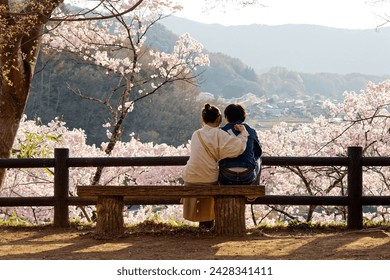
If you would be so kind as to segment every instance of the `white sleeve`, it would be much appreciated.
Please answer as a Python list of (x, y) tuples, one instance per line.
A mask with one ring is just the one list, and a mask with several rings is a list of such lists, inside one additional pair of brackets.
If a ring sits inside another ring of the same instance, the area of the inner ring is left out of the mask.
[(226, 158), (233, 158), (238, 156), (244, 152), (246, 148), (246, 145), (249, 134), (246, 129), (242, 132), (236, 136), (234, 134), (232, 135), (221, 129), (220, 129), (218, 133), (219, 147), (219, 158), (220, 160)]

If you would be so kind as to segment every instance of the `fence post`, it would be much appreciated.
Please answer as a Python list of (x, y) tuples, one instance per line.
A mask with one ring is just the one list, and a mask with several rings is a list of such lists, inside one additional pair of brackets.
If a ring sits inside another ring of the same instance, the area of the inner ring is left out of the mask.
[(56, 148), (55, 151), (55, 158), (54, 181), (54, 196), (55, 200), (54, 211), (54, 226), (63, 228), (70, 226), (69, 221), (68, 197), (69, 191), (69, 172), (67, 164), (67, 160), (69, 157), (69, 150), (65, 148)]
[(362, 203), (363, 181), (362, 158), (362, 154), (363, 150), (362, 147), (348, 147), (348, 155), (349, 159), (348, 170), (348, 195), (349, 199), (347, 225), (349, 229), (363, 229), (363, 214)]

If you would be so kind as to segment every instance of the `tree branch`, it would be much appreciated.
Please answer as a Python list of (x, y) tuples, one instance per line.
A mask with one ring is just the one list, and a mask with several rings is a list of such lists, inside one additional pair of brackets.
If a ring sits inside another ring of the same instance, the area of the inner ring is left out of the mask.
[(119, 16), (122, 16), (135, 10), (144, 0), (139, 0), (131, 7), (121, 12), (114, 13), (110, 15), (104, 15), (96, 17), (91, 17), (75, 18), (81, 15), (83, 16), (87, 16), (91, 10), (92, 11), (97, 10), (99, 6), (103, 4), (104, 0), (102, 0), (96, 7), (82, 14), (78, 14), (66, 16), (67, 17), (50, 18), (50, 21), (61, 21), (59, 22), (66, 21), (92, 21), (110, 19), (115, 18)]

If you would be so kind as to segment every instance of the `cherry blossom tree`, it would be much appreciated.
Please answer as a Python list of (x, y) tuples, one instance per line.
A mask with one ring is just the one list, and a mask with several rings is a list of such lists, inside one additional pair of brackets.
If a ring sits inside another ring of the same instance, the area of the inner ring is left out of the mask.
[(377, 18), (377, 27), (378, 29), (382, 27), (384, 27), (388, 25), (390, 21), (390, 19), (389, 15), (387, 11), (389, 10), (390, 6), (390, 1), (388, 0), (368, 0), (367, 2), (366, 0), (366, 5), (372, 8), (373, 8), (375, 17)]
[[(118, 22), (122, 21), (122, 27), (126, 28), (123, 21), (126, 15), (136, 9), (142, 4), (155, 11), (160, 5), (174, 6), (172, 1), (157, 1), (135, 0), (124, 1), (112, 0), (104, 0), (88, 1), (88, 7), (72, 14), (63, 6), (64, 0), (44, 0), (40, 1), (26, 0), (0, 0), (0, 110), (0, 158), (8, 158), (27, 101), (36, 62), (40, 49), (42, 35), (46, 25), (50, 21), (56, 22), (69, 21), (76, 22), (116, 18)], [(210, 2), (202, 2), (206, 9), (221, 7), (226, 3), (242, 6), (255, 4), (259, 1), (223, 0), (213, 1), (219, 5), (210, 6)], [(65, 0), (67, 4), (85, 5), (87, 1), (71, 0)], [(124, 97), (123, 112), (131, 108), (131, 104)], [(67, 15), (63, 18), (53, 14), (58, 8), (62, 9), (62, 13)], [(0, 187), (1, 189), (5, 170), (0, 168)], [(146, 28), (142, 26), (139, 32), (140, 40)], [(140, 69), (135, 62), (133, 70)], [(135, 36), (134, 31), (129, 36)], [(103, 50), (100, 55), (105, 55)], [(140, 51), (135, 49), (132, 51)]]
[[(0, 81), (0, 158), (8, 158), (19, 126), (28, 97), (29, 91), (33, 77), (37, 58), (40, 50), (41, 41), (45, 26), (49, 20), (53, 20), (52, 15), (56, 8), (61, 7), (63, 0), (44, 0), (40, 1), (26, 0), (0, 0), (0, 68), (1, 72)], [(134, 9), (144, 1), (140, 0), (138, 1), (133, 1), (131, 6), (126, 10), (118, 11), (118, 14), (124, 14)], [(0, 186), (1, 188), (5, 171), (4, 169), (0, 169)], [(91, 9), (91, 12), (101, 5), (105, 5), (107, 1), (97, 1), (97, 6)], [(72, 16), (65, 18), (57, 18), (56, 21), (71, 20)], [(99, 14), (95, 19), (101, 17)]]
[[(75, 14), (60, 6), (63, 1), (46, 0), (40, 1), (0, 1), (0, 66), (2, 75), (0, 81), (0, 121), (1, 125), (0, 146), (0, 158), (8, 157), (26, 104), (37, 58), (43, 36), (45, 26), (51, 31), (52, 37), (45, 36), (45, 42), (49, 43), (51, 48), (60, 49), (81, 53), (87, 61), (92, 61), (123, 77), (120, 87), (122, 93), (119, 106), (114, 106), (110, 102), (112, 96), (105, 99), (95, 100), (106, 105), (112, 116), (112, 130), (109, 143), (105, 153), (110, 154), (120, 136), (124, 119), (132, 109), (136, 101), (156, 92), (166, 84), (179, 80), (195, 81), (191, 71), (198, 65), (207, 64), (208, 57), (200, 54), (201, 46), (187, 35), (180, 38), (172, 54), (151, 51), (147, 59), (143, 55), (148, 51), (143, 45), (146, 33), (151, 26), (163, 16), (163, 10), (173, 12), (180, 8), (171, 1), (146, 0), (130, 1), (89, 1), (98, 4), (94, 7), (79, 11)], [(141, 77), (141, 70), (142, 62), (156, 69), (150, 77)], [(3, 180), (5, 170), (0, 170), (0, 186)], [(130, 98), (131, 92), (138, 91), (140, 95)], [(98, 171), (94, 181), (98, 183), (100, 175)], [(54, 24), (46, 25), (50, 19)], [(58, 6), (63, 9), (55, 10)]]
[[(344, 96), (344, 102), (340, 104), (335, 104), (329, 101), (323, 103), (330, 113), (327, 117), (323, 116), (316, 118), (313, 123), (300, 125), (293, 127), (283, 124), (273, 127), (271, 131), (260, 132), (261, 139), (266, 139), (263, 143), (266, 154), (273, 156), (346, 156), (348, 146), (363, 146), (364, 156), (389, 156), (390, 130), (390, 81), (385, 81), (377, 85), (370, 83), (365, 90), (359, 93), (351, 92), (346, 92)], [(345, 168), (339, 167), (280, 167), (276, 168), (266, 168), (262, 173), (266, 185), (271, 187), (273, 193), (278, 194), (299, 195), (346, 195), (347, 177)], [(302, 207), (291, 206), (273, 208), (289, 219), (304, 219), (308, 221), (315, 220), (323, 216), (331, 217), (335, 220), (345, 219), (346, 213), (344, 207), (329, 207), (313, 206), (308, 209), (305, 215), (302, 215)], [(364, 171), (364, 191), (366, 195), (389, 195), (390, 191), (389, 185), (390, 171), (388, 167), (372, 168), (367, 166)], [(377, 213), (383, 213), (388, 218), (388, 209), (381, 207)]]
[[(196, 67), (209, 65), (209, 59), (207, 55), (202, 53), (203, 46), (186, 34), (181, 36), (174, 47), (172, 53), (168, 53), (150, 49), (144, 45), (148, 30), (165, 16), (175, 12), (181, 8), (170, 1), (145, 1), (132, 12), (110, 19), (97, 23), (89, 21), (77, 21), (69, 22), (65, 21), (59, 24), (54, 24), (52, 29), (43, 39), (45, 45), (58, 51), (67, 51), (82, 56), (84, 60), (95, 64), (107, 70), (107, 79), (112, 79), (112, 73), (118, 77), (119, 83), (116, 88), (102, 97), (92, 97), (90, 93), (82, 93), (73, 88), (73, 92), (81, 97), (101, 104), (107, 108), (111, 116), (110, 122), (105, 125), (107, 129), (108, 143), (104, 148), (105, 154), (110, 155), (121, 136), (125, 120), (137, 102), (160, 91), (162, 87), (179, 81), (197, 85)], [(121, 10), (127, 10), (129, 5), (125, 0), (102, 7), (99, 11), (102, 15), (115, 15)], [(91, 184), (99, 183), (102, 171), (102, 167), (98, 167)]]
[[(181, 80), (196, 82), (192, 72), (197, 66), (208, 64), (208, 57), (201, 54), (201, 45), (196, 43), (188, 34), (182, 36), (171, 54), (150, 50), (143, 46), (145, 35), (149, 28), (162, 17), (161, 9), (169, 9), (173, 11), (179, 8), (170, 1), (149, 1), (145, 0), (131, 1), (89, 1), (97, 3), (95, 7), (86, 9), (84, 13), (71, 14), (67, 8), (61, 6), (63, 1), (46, 0), (38, 2), (34, 1), (0, 1), (0, 63), (1, 73), (0, 118), (1, 122), (0, 149), (0, 158), (8, 158), (15, 139), (27, 100), (37, 58), (43, 38), (51, 48), (82, 53), (85, 61), (91, 61), (119, 75), (123, 82), (119, 87), (121, 91), (118, 104), (113, 105), (111, 97), (93, 100), (103, 104), (110, 110), (112, 119), (110, 124), (112, 128), (109, 132), (109, 141), (105, 149), (105, 154), (111, 154), (122, 132), (122, 125), (127, 115), (132, 109), (135, 102), (155, 93), (166, 84)], [(21, 144), (20, 155), (33, 143), (38, 145), (44, 139), (53, 137), (40, 135), (25, 131), (28, 144)], [(147, 65), (155, 70), (148, 78), (141, 74), (141, 65)], [(98, 183), (101, 177), (99, 168), (92, 179), (92, 183)], [(2, 185), (5, 171), (0, 169), (0, 185)], [(43, 36), (45, 28), (50, 30), (52, 37)], [(50, 21), (54, 22), (53, 26), (46, 24)], [(107, 32), (108, 28), (113, 33)], [(115, 23), (110, 19), (116, 19)], [(149, 56), (145, 55), (149, 50)]]
[[(337, 104), (328, 101), (323, 104), (328, 110), (328, 115), (319, 117), (309, 124), (303, 124), (293, 127), (283, 124), (277, 125), (267, 131), (258, 131), (265, 155), (270, 156), (346, 156), (348, 146), (363, 146), (364, 156), (390, 156), (390, 80), (379, 84), (368, 84), (366, 89), (359, 93), (345, 92), (343, 103)], [(346, 195), (346, 170), (338, 167), (272, 167), (264, 166), (261, 179), (270, 194), (297, 195)], [(57, 120), (45, 125), (38, 125), (32, 121), (23, 119), (13, 149), (13, 157), (21, 157), (28, 153), (30, 157), (53, 156), (54, 147), (69, 147), (71, 157), (81, 157), (88, 156), (97, 157), (104, 156), (105, 152), (98, 147), (86, 145), (86, 136), (82, 130), (69, 131), (63, 123)], [(297, 220), (324, 223), (345, 222), (345, 213), (343, 208), (318, 206), (314, 208), (291, 206), (272, 206), (254, 205), (254, 214), (256, 223), (262, 222), (268, 224)], [(102, 184), (180, 184), (182, 167), (139, 167), (107, 168), (101, 178)], [(1, 196), (52, 195), (53, 177), (50, 170), (22, 170), (11, 169), (7, 175), (7, 187), (1, 192)], [(174, 147), (162, 144), (142, 143), (133, 138), (130, 142), (118, 142), (112, 156), (186, 156), (190, 154), (189, 146)], [(390, 167), (366, 167), (364, 171), (364, 195), (390, 195)], [(163, 221), (182, 222), (181, 206), (168, 206), (157, 212), (148, 205), (136, 212), (129, 212), (125, 222), (132, 223), (139, 222), (158, 215)], [(42, 207), (18, 208), (1, 209), (8, 216), (14, 212), (32, 222), (50, 222), (53, 216), (52, 210)], [(71, 168), (70, 194), (75, 195), (75, 185), (89, 184), (94, 175), (94, 168)], [(390, 221), (390, 212), (388, 207), (379, 206), (363, 213), (366, 220), (375, 221)], [(75, 219), (85, 219), (92, 215), (93, 207), (83, 209), (72, 207), (70, 218)], [(248, 226), (254, 226), (248, 209)], [(28, 147), (35, 147), (34, 151), (27, 153)]]
[[(27, 100), (36, 62), (40, 47), (41, 40), (40, 39), (44, 31), (44, 27), (56, 7), (64, 1), (58, 0), (28, 1), (11, 1), (1, 0), (0, 3), (0, 100), (0, 158), (8, 158), (13, 143), (19, 126), (19, 122), (22, 117), (25, 105)], [(4, 170), (0, 168), (0, 187), (3, 180)]]
[[(105, 157), (105, 152), (99, 147), (87, 145), (85, 132), (79, 129), (69, 130), (64, 122), (55, 119), (46, 125), (39, 124), (24, 117), (21, 121), (13, 148), (12, 157), (17, 158), (30, 157), (28, 158), (54, 157), (54, 148), (68, 148), (72, 157)], [(54, 172), (51, 168), (27, 169), (10, 169), (6, 175), (6, 183), (0, 193), (0, 197), (49, 196), (53, 196)], [(171, 167), (107, 167), (101, 178), (102, 184), (178, 184), (181, 176), (182, 167), (173, 166)], [(133, 138), (128, 142), (119, 142), (111, 155), (118, 157), (157, 156), (182, 156), (190, 154), (187, 146), (174, 147), (165, 144), (155, 145), (151, 143), (142, 143)], [(37, 223), (52, 222), (53, 212), (52, 207), (12, 207), (0, 209), (0, 213), (5, 219), (16, 213), (18, 217), (24, 218), (31, 222)], [(89, 167), (87, 168), (70, 168), (70, 196), (76, 196), (75, 186), (90, 184), (95, 172), (95, 168)], [(89, 220), (96, 208), (91, 206), (83, 208), (70, 207), (70, 219), (75, 220)]]

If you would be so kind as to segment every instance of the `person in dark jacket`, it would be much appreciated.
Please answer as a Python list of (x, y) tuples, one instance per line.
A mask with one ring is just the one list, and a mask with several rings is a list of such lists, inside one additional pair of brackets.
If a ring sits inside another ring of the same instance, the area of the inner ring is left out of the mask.
[(237, 124), (243, 124), (246, 128), (249, 134), (245, 151), (237, 157), (233, 158), (227, 158), (219, 161), (219, 183), (225, 185), (242, 185), (259, 184), (261, 167), (261, 162), (262, 148), (258, 137), (256, 131), (245, 122), (246, 116), (246, 112), (243, 106), (239, 104), (230, 104), (225, 109), (224, 114), (227, 124), (222, 129), (233, 135), (238, 135), (239, 131), (234, 130), (234, 126)]

